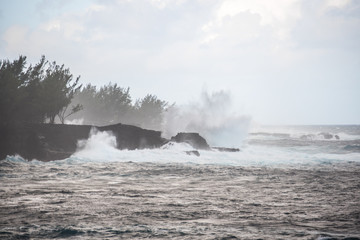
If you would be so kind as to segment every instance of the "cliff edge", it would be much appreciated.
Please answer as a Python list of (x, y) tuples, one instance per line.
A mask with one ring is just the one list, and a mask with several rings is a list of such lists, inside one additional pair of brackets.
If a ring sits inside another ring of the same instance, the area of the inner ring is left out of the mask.
[[(69, 157), (76, 151), (78, 140), (87, 139), (93, 126), (87, 125), (44, 124), (31, 124), (27, 123), (23, 124), (4, 124), (0, 125), (0, 160), (5, 159), (7, 155), (13, 155), (18, 154), (27, 159), (35, 159), (43, 161), (47, 161), (63, 159)], [(132, 125), (116, 124), (102, 127), (94, 127), (100, 131), (111, 131), (116, 137), (118, 149), (128, 149), (130, 150), (148, 148), (158, 148), (167, 141), (161, 137), (161, 131), (156, 131), (143, 129)]]

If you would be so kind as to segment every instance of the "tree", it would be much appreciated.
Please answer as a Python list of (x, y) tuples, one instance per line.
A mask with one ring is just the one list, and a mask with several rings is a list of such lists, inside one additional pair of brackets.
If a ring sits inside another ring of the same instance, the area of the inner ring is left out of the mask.
[(69, 105), (74, 94), (82, 85), (78, 86), (80, 76), (73, 81), (73, 77), (70, 73), (69, 69), (65, 68), (64, 65), (60, 66), (55, 63), (57, 62), (49, 63), (43, 55), (39, 62), (33, 66), (26, 67), (26, 56), (19, 56), (19, 59), (12, 62), (8, 60), (0, 61), (0, 122), (44, 122), (48, 119), (50, 123), (54, 123), (55, 116), (65, 109)]
[(95, 97), (97, 93), (97, 91), (96, 87), (91, 85), (92, 84), (87, 84), (87, 85), (80, 89), (75, 93), (71, 103), (72, 106), (81, 105), (82, 107), (82, 111), (79, 111), (72, 114), (70, 109), (67, 109), (66, 112), (67, 116), (69, 113), (68, 119), (72, 120), (77, 119), (81, 119), (83, 120), (85, 124), (96, 124), (93, 122), (94, 116), (93, 116), (95, 109), (96, 109), (100, 107), (97, 103)]
[(67, 112), (68, 110), (68, 106), (67, 106), (60, 111), (57, 115), (59, 118), (62, 124), (66, 123), (65, 122), (65, 119), (70, 116), (82, 110), (83, 110), (83, 106), (80, 104), (76, 104), (78, 105), (73, 105), (70, 111), (71, 112)]
[(50, 123), (54, 123), (56, 116), (66, 108), (67, 108), (71, 101), (76, 91), (78, 91), (81, 87), (81, 85), (78, 86), (80, 75), (73, 82), (73, 76), (68, 69), (64, 67), (64, 65), (59, 66), (54, 62), (48, 65), (50, 66), (46, 70), (46, 72), (43, 81), (41, 82), (42, 92), (42, 99), (44, 107), (46, 117)]
[(100, 89), (96, 96), (100, 104), (100, 114), (103, 116), (107, 116), (108, 123), (113, 123), (122, 122), (126, 119), (128, 112), (131, 108), (131, 98), (129, 93), (130, 89), (128, 88), (122, 88), (116, 84), (109, 84), (102, 87)]
[(27, 77), (24, 69), (26, 62), (26, 57), (20, 56), (18, 60), (11, 62), (8, 60), (4, 60), (0, 61), (0, 122), (10, 122), (16, 118), (18, 112), (18, 108), (24, 97), (19, 88), (25, 84)]
[(43, 92), (41, 84), (43, 80), (46, 62), (45, 56), (42, 56), (39, 62), (34, 66), (30, 65), (27, 69), (25, 74), (26, 78), (24, 84), (19, 87), (19, 96), (22, 96), (21, 103), (19, 103), (18, 110), (19, 115), (16, 119), (21, 119), (28, 122), (44, 122), (46, 117), (45, 114), (45, 110), (43, 106), (43, 100), (42, 98)]
[(137, 120), (140, 125), (145, 128), (156, 129), (158, 130), (162, 128), (161, 127), (163, 120), (163, 114), (166, 109), (168, 105), (168, 103), (159, 99), (154, 95), (148, 94), (143, 98), (137, 101), (135, 105), (136, 110), (137, 114)]
[(104, 85), (98, 90), (90, 84), (87, 85), (75, 94), (72, 104), (80, 104), (84, 106), (84, 110), (76, 114), (72, 115), (70, 119), (82, 118), (86, 124), (102, 125), (122, 122), (123, 123), (130, 123), (129, 120), (131, 116), (132, 108), (132, 102), (129, 88), (122, 88), (116, 84), (109, 83), (108, 85)]
[[(160, 130), (162, 128), (164, 113), (168, 107), (168, 103), (157, 98), (157, 96), (149, 94), (143, 98), (137, 100), (133, 105), (131, 98), (129, 88), (122, 88), (115, 84), (109, 84), (102, 86), (98, 91), (96, 87), (89, 84), (84, 87), (75, 94), (71, 105), (81, 104), (84, 108), (83, 111), (73, 114), (68, 118), (72, 120), (77, 119), (82, 119), (84, 124), (102, 125), (118, 123), (122, 123), (136, 125), (142, 127), (156, 130)], [(71, 114), (71, 111), (66, 112)]]

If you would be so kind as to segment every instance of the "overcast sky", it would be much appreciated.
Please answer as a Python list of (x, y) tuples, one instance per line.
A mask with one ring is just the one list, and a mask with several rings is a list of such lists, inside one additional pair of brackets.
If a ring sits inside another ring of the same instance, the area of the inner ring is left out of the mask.
[(202, 91), (214, 92), (221, 90), (227, 91), (232, 95), (234, 111), (250, 116), (254, 121), (265, 124), (360, 124), (360, 1), (356, 0), (152, 0), (88, 0), (0, 0), (0, 58), (13, 60), (21, 54), (27, 56), (30, 63), (36, 63), (43, 54), (49, 60), (65, 64), (74, 75), (81, 75), (81, 82), (99, 86), (112, 82), (129, 88), (134, 100), (149, 93), (155, 94), (160, 98), (180, 105), (198, 99)]

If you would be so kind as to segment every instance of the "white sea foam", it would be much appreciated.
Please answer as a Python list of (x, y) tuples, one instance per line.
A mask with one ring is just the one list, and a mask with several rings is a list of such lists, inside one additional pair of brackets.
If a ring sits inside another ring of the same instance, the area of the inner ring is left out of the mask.
[[(289, 165), (326, 164), (346, 162), (355, 162), (360, 163), (360, 153), (355, 151), (343, 151), (338, 153), (331, 147), (313, 145), (288, 147), (284, 146), (250, 144), (245, 142), (241, 147), (241, 152), (222, 152), (215, 150), (212, 151), (198, 150), (201, 156), (189, 155), (185, 152), (195, 150), (189, 144), (183, 143), (175, 143), (171, 142), (157, 149), (127, 150), (120, 150), (116, 148), (116, 139), (111, 132), (99, 132), (93, 129), (88, 139), (79, 141), (77, 151), (67, 159), (63, 160), (55, 161), (59, 164), (67, 163), (72, 164), (92, 162), (141, 162), (164, 163), (181, 163), (204, 164), (241, 166), (260, 166)], [(8, 156), (7, 160), (13, 162), (22, 163), (26, 162), (19, 156)], [(33, 160), (32, 163), (40, 164), (39, 161)]]
[(116, 149), (116, 138), (109, 132), (102, 132), (92, 131), (89, 139), (79, 142), (79, 150), (64, 162), (142, 162), (165, 163), (184, 163), (207, 164), (241, 166), (272, 165), (292, 165), (315, 164), (334, 163), (347, 161), (360, 162), (360, 153), (338, 154), (320, 153), (314, 154), (309, 152), (299, 151), (289, 148), (280, 148), (265, 146), (247, 145), (243, 145), (240, 152), (222, 152), (215, 150), (211, 151), (199, 150), (200, 156), (188, 155), (186, 151), (196, 150), (186, 143), (169, 143), (158, 149), (126, 150), (120, 150)]
[(71, 158), (80, 159), (87, 159), (90, 161), (107, 161), (112, 159), (120, 154), (120, 150), (116, 149), (116, 137), (110, 132), (105, 131), (103, 132), (98, 131), (94, 128), (92, 128), (88, 139), (84, 140), (80, 140), (78, 143), (78, 150), (73, 154)]
[[(288, 138), (291, 139), (300, 139), (316, 141), (324, 141), (322, 140), (331, 141), (347, 141), (360, 140), (359, 130), (352, 131), (350, 126), (320, 126), (281, 126), (266, 126), (256, 125), (254, 123), (249, 131), (251, 139), (261, 139), (272, 140)], [(329, 138), (324, 138), (327, 134), (332, 136)], [(355, 125), (354, 128), (358, 128)], [(345, 129), (347, 131), (341, 131)]]
[(68, 120), (65, 120), (65, 124), (74, 125), (83, 125), (84, 123), (84, 119), (82, 118), (78, 119)]

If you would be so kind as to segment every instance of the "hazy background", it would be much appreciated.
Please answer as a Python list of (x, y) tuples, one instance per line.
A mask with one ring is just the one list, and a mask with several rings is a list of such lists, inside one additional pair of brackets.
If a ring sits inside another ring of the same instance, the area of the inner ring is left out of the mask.
[(30, 63), (37, 63), (43, 53), (47, 59), (66, 64), (74, 75), (81, 75), (81, 82), (100, 86), (112, 82), (130, 88), (131, 95), (136, 99), (151, 93), (166, 101), (180, 105), (199, 100), (204, 89), (209, 92), (222, 90), (231, 94), (233, 111), (251, 117), (254, 121), (265, 124), (360, 124), (360, 0), (278, 0), (274, 1), (262, 0), (111, 0), (104, 1), (60, 0), (0, 0), (0, 58), (13, 60), (21, 54), (27, 56)]

